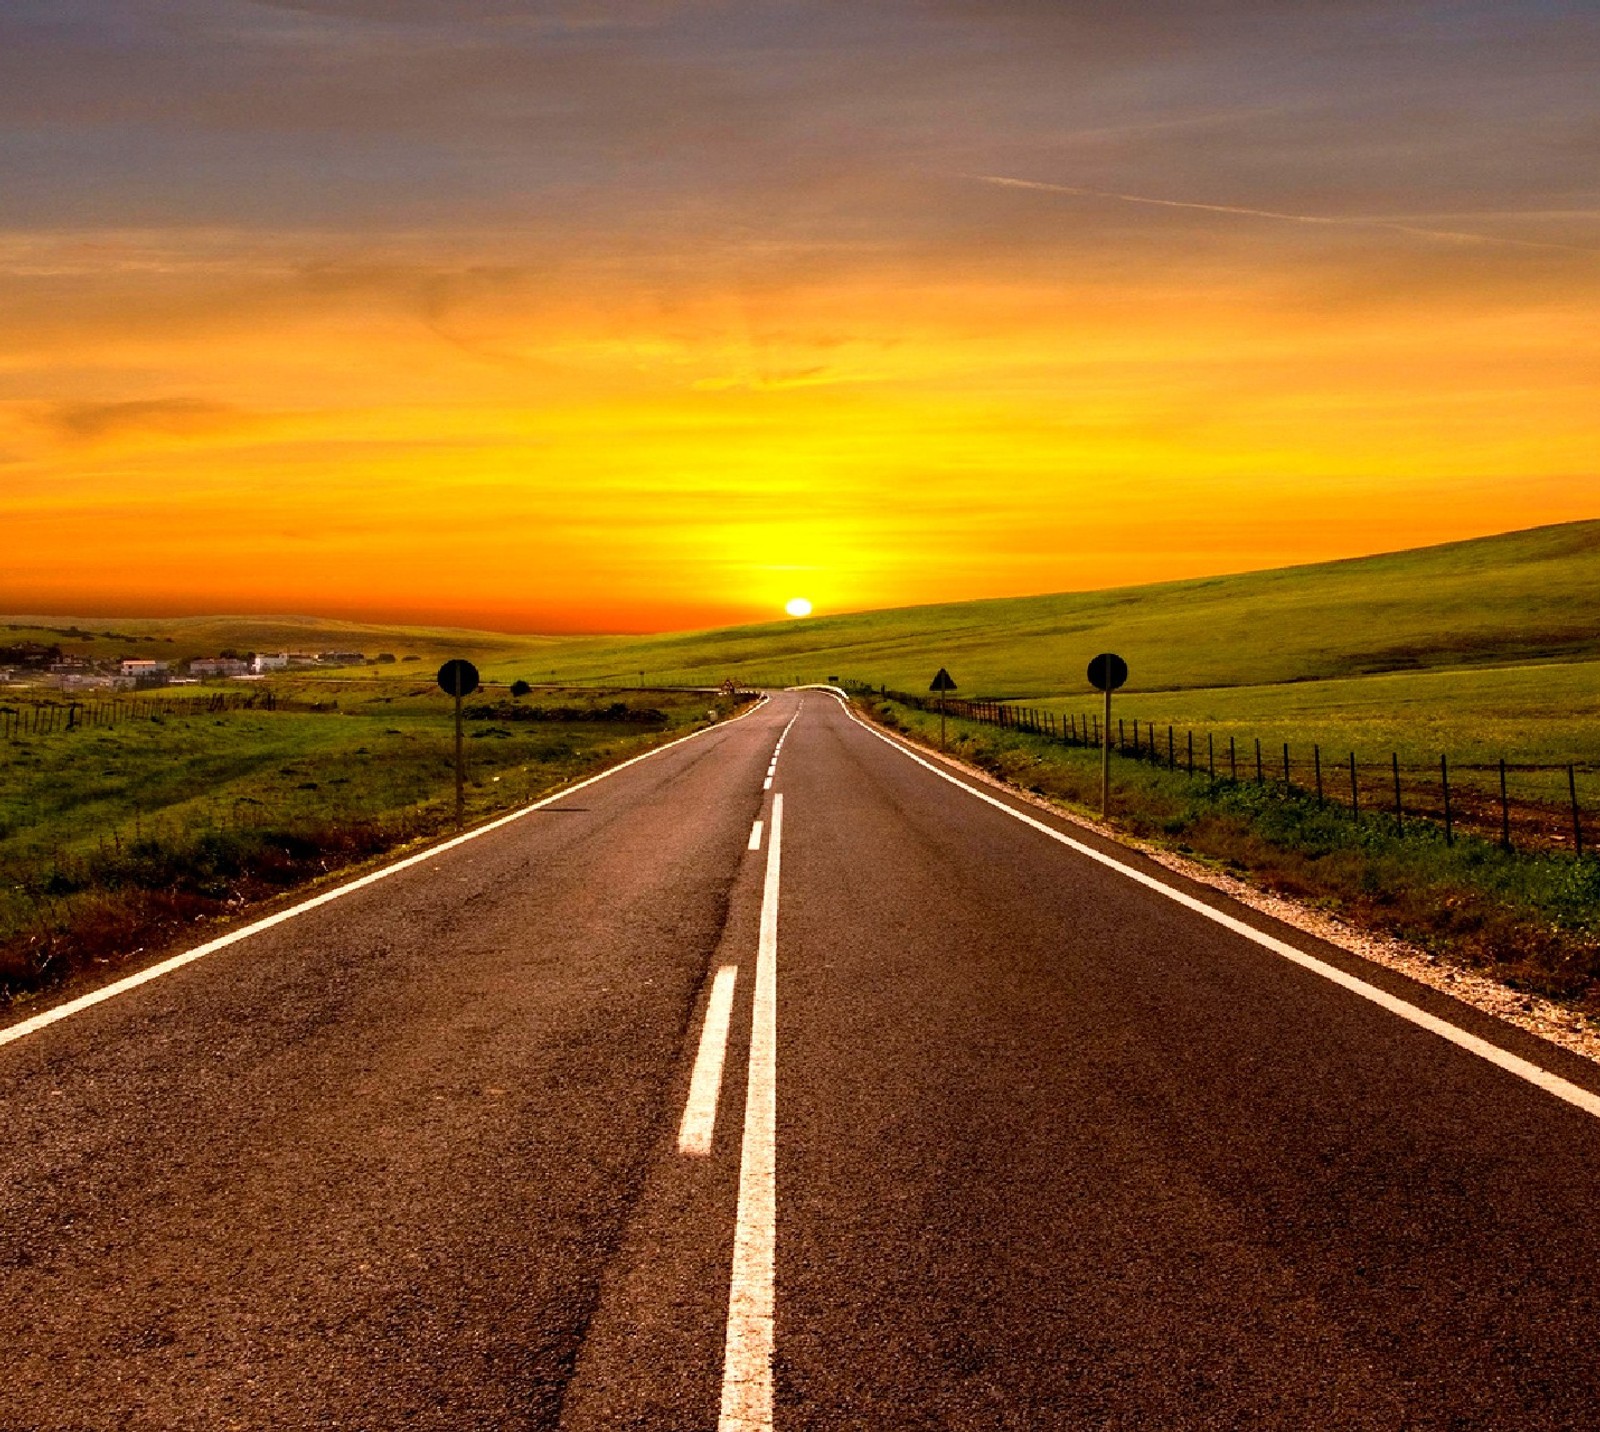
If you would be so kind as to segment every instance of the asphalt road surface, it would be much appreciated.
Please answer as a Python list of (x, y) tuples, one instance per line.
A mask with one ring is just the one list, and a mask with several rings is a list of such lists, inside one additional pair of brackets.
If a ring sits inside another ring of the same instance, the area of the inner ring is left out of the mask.
[(828, 692), (781, 693), (755, 711), (94, 1005), (0, 1034), (0, 1430), (223, 1429), (1160, 1429), (1575, 1429), (1600, 1427), (1600, 1083), (1589, 1065), (1226, 901), (987, 787), (977, 794), (857, 723)]

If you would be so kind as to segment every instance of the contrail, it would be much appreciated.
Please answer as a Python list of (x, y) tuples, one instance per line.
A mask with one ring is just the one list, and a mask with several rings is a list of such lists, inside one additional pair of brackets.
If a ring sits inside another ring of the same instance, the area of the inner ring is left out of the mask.
[(1594, 255), (1600, 253), (1596, 248), (1470, 232), (1425, 228), (1384, 219), (1355, 216), (1319, 216), (1247, 207), (1161, 198), (992, 175), (967, 176), (992, 185), (1080, 197), (1105, 199), (1132, 204), (1189, 210), (1318, 226), (1375, 228), (1417, 237), (1455, 242), (1479, 243)]

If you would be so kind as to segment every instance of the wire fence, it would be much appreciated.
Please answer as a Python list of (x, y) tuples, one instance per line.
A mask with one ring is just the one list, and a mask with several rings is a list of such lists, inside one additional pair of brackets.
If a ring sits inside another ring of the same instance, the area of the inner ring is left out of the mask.
[(249, 692), (217, 691), (194, 697), (157, 698), (115, 697), (100, 699), (13, 702), (0, 705), (0, 739), (13, 740), (80, 730), (111, 727), (130, 721), (196, 717), (240, 710), (273, 711), (330, 711), (336, 709), (336, 702), (290, 702), (268, 689)]
[[(1095, 712), (1063, 713), (998, 701), (945, 699), (942, 710), (950, 717), (1039, 737), (1070, 747), (1098, 750), (1107, 737), (1114, 754), (1204, 781), (1210, 794), (1247, 785), (1345, 810), (1353, 821), (1386, 822), (1400, 835), (1427, 826), (1452, 843), (1459, 834), (1490, 839), (1505, 849), (1562, 850), (1581, 856), (1594, 851), (1595, 815), (1579, 803), (1579, 766), (1498, 759), (1493, 762), (1452, 761), (1446, 752), (1430, 762), (1402, 761), (1397, 751), (1382, 759), (1358, 759), (1357, 752), (1324, 750), (1320, 743), (1263, 743), (1261, 739), (1118, 717), (1108, 732)], [(858, 689), (929, 713), (941, 710), (939, 699), (864, 685)], [(1565, 802), (1517, 790), (1536, 774), (1566, 787)]]

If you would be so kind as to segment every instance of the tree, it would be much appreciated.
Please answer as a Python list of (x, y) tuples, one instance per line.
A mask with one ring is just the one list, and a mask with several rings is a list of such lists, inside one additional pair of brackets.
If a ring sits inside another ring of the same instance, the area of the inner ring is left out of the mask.
[(510, 688), (510, 694), (514, 697), (522, 697), (530, 694), (532, 687), (526, 680), (518, 679), (511, 684)]

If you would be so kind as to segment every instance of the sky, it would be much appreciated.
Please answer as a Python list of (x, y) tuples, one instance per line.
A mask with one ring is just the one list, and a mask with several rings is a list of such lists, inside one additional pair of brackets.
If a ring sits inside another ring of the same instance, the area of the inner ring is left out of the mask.
[(0, 611), (81, 615), (290, 612), (539, 631), (650, 631), (773, 618), (797, 595), (824, 612), (1155, 581), (1367, 553), (1600, 514), (1600, 6), (1553, 0), (924, 0), (8, 0), (0, 10)]

